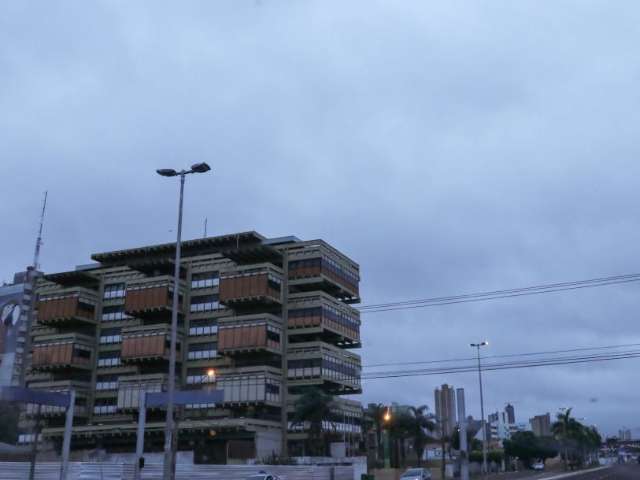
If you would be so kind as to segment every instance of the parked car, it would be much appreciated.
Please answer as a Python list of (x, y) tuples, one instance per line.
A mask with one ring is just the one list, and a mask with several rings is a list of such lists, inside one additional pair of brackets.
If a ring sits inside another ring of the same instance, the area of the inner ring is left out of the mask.
[(545, 466), (544, 463), (544, 462), (539, 461), (532, 464), (532, 469), (536, 471), (543, 471)]
[(281, 480), (279, 479), (281, 478), (274, 474), (270, 474), (266, 472), (262, 471), (261, 471), (256, 474), (253, 474), (248, 477), (247, 476), (247, 480)]
[(401, 476), (401, 480), (431, 480), (431, 473), (429, 469), (421, 468), (411, 468), (404, 472)]

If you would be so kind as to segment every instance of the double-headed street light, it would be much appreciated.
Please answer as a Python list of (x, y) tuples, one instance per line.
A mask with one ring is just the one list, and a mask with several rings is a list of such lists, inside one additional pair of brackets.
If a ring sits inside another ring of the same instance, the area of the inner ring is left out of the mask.
[(482, 375), (481, 370), (481, 365), (480, 348), (489, 345), (489, 341), (484, 341), (480, 343), (471, 343), (470, 346), (477, 349), (477, 358), (478, 372), (480, 393), (481, 413), (481, 422), (483, 434), (483, 464), (482, 469), (485, 476), (488, 472), (487, 461), (487, 427), (485, 421), (483, 395)]
[(184, 185), (186, 175), (196, 173), (205, 173), (212, 169), (205, 162), (195, 164), (188, 170), (177, 171), (173, 169), (158, 169), (157, 174), (166, 177), (180, 177), (180, 185), (178, 221), (174, 276), (174, 286), (172, 308), (169, 372), (168, 396), (165, 431), (164, 457), (163, 480), (173, 480), (175, 476), (174, 447), (175, 424), (174, 413), (175, 375), (177, 330), (179, 303), (179, 289), (181, 254), (181, 239), (183, 208)]

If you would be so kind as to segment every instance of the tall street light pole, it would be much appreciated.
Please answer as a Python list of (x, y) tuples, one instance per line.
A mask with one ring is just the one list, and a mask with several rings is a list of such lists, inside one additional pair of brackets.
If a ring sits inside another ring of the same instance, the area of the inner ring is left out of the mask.
[(470, 344), (470, 346), (477, 349), (477, 357), (478, 373), (480, 394), (481, 414), (481, 422), (483, 434), (483, 465), (482, 467), (484, 475), (487, 475), (488, 471), (487, 460), (487, 427), (485, 422), (484, 407), (481, 362), (480, 352), (480, 348), (484, 346), (488, 346), (488, 341), (484, 341), (480, 343), (474, 343)]
[(179, 303), (180, 270), (181, 256), (181, 242), (184, 187), (186, 174), (204, 173), (210, 170), (209, 164), (203, 163), (193, 164), (190, 170), (177, 171), (172, 169), (157, 169), (158, 174), (165, 177), (180, 177), (180, 186), (177, 233), (174, 273), (174, 286), (172, 308), (169, 372), (168, 397), (165, 430), (163, 480), (175, 480), (175, 457), (174, 452), (176, 444), (174, 440), (175, 431), (174, 408), (176, 357), (177, 331)]

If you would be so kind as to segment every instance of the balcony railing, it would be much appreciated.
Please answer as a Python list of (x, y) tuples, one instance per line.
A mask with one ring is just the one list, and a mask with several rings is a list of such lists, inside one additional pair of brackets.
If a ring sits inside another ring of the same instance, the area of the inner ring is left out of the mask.
[(75, 288), (63, 290), (54, 294), (43, 295), (38, 302), (38, 322), (43, 325), (53, 325), (71, 321), (96, 324), (95, 311), (97, 303), (95, 292), (82, 288)]
[(247, 370), (247, 371), (235, 373), (228, 373), (218, 376), (215, 387), (224, 391), (224, 404), (258, 404), (263, 403), (280, 405), (281, 378), (277, 375), (266, 370), (254, 369), (254, 371)]
[(90, 369), (92, 364), (92, 359), (94, 354), (93, 339), (80, 335), (72, 334), (70, 335), (51, 335), (49, 340), (43, 340), (33, 345), (33, 351), (31, 367), (35, 370), (40, 370), (66, 368), (75, 368)]
[(307, 290), (322, 288), (344, 300), (351, 303), (359, 301), (359, 266), (321, 240), (302, 244), (297, 248), (291, 249), (289, 253), (289, 279), (292, 286)]
[[(136, 316), (143, 316), (151, 314), (171, 312), (172, 307), (172, 303), (174, 284), (172, 277), (163, 276), (148, 279), (144, 279), (136, 282), (130, 282), (127, 286), (125, 301), (125, 313)], [(182, 294), (180, 294), (180, 301), (179, 310), (182, 311)]]
[(164, 374), (151, 374), (147, 375), (138, 375), (126, 377), (120, 377), (118, 391), (117, 408), (121, 410), (139, 409), (139, 399), (141, 392), (161, 392), (166, 390), (167, 382), (167, 376)]
[[(88, 412), (86, 407), (86, 403), (89, 391), (89, 383), (73, 380), (64, 380), (58, 381), (30, 383), (29, 388), (33, 390), (68, 394), (72, 388), (76, 393), (76, 404), (74, 410), (74, 416), (79, 417), (87, 416)], [(66, 407), (60, 407), (48, 405), (40, 405), (40, 414), (45, 417), (57, 416), (66, 414)], [(29, 417), (36, 416), (38, 411), (38, 404), (26, 404), (25, 414)]]
[(360, 346), (360, 316), (358, 311), (350, 306), (338, 301), (323, 292), (292, 294), (289, 298), (288, 325), (290, 335), (309, 335), (320, 334), (329, 342), (342, 348), (356, 348)]
[(250, 315), (235, 317), (229, 317), (220, 319), (218, 329), (218, 349), (221, 353), (229, 355), (248, 352), (267, 351), (279, 354), (283, 351), (281, 341), (282, 332), (281, 319), (272, 315), (264, 314), (262, 315)]
[(244, 303), (281, 303), (281, 294), (282, 274), (280, 269), (270, 264), (262, 264), (245, 267), (241, 267), (232, 271), (225, 272), (221, 275), (219, 297), (220, 302), (227, 305), (234, 305)]
[[(168, 360), (170, 352), (170, 332), (168, 327), (163, 325), (151, 325), (153, 326), (135, 327), (126, 328), (122, 329), (122, 346), (121, 357), (124, 362), (129, 362), (139, 360)], [(176, 346), (179, 350), (180, 343)]]
[(318, 342), (309, 342), (291, 345), (288, 352), (288, 377), (291, 384), (304, 385), (311, 385), (321, 383), (328, 385), (334, 393), (359, 393), (361, 389), (361, 361), (358, 355)]

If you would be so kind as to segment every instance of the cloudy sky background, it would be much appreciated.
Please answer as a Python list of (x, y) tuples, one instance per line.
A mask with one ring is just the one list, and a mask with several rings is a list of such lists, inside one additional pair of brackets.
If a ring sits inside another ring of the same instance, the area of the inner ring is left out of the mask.
[[(209, 161), (215, 172), (187, 180), (185, 236), (200, 237), (205, 216), (212, 235), (254, 229), (268, 236), (292, 234), (305, 239), (322, 237), (361, 263), (363, 299), (369, 304), (639, 272), (640, 78), (640, 6), (635, 2), (561, 1), (458, 1), (434, 2), (229, 0), (214, 2), (4, 2), (0, 3), (0, 219), (0, 279), (7, 279), (31, 260), (42, 191), (50, 192), (42, 264), (46, 271), (64, 270), (89, 261), (89, 253), (172, 240), (175, 221), (177, 183), (154, 175), (157, 167), (183, 167), (199, 161)], [(465, 357), (473, 353), (468, 342), (488, 338), (492, 343), (487, 355), (640, 342), (638, 284), (532, 297), (363, 316), (363, 364)], [(623, 426), (640, 428), (638, 359), (612, 363), (488, 373), (485, 378), (488, 412), (514, 402), (519, 422), (565, 405), (610, 433)], [(479, 416), (475, 374), (366, 381), (363, 400), (433, 405), (433, 388), (444, 381), (466, 388), (468, 411)]]

